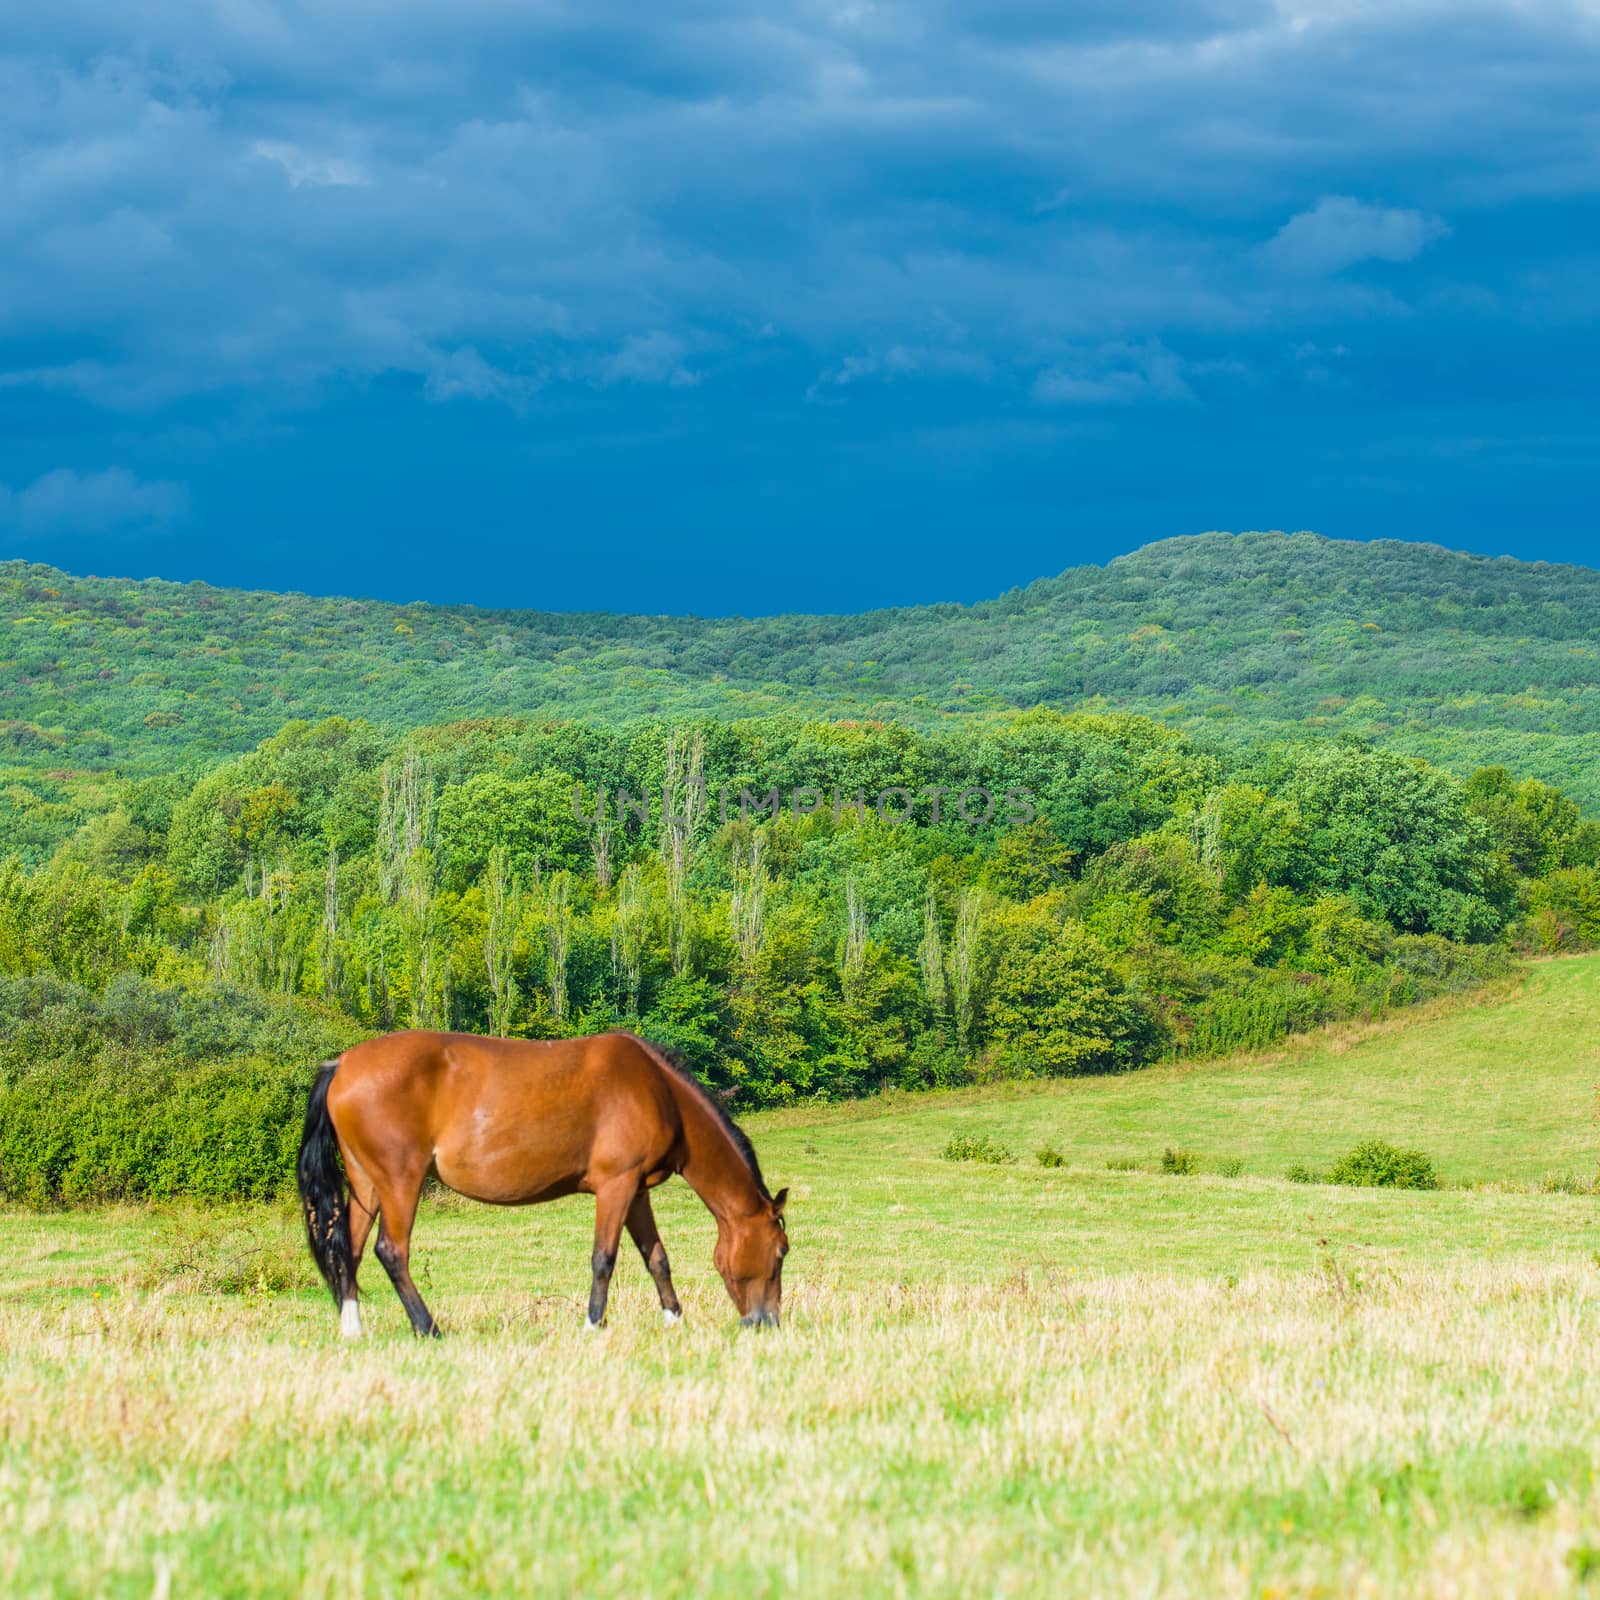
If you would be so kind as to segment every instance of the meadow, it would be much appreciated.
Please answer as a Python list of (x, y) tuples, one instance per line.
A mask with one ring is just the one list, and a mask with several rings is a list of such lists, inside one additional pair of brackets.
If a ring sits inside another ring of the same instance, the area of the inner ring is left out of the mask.
[[(419, 1346), (374, 1261), (365, 1266), (369, 1338), (343, 1346), (287, 1209), (165, 1207), (0, 1215), (0, 1585), (13, 1594), (849, 1594), (1493, 1595), (1578, 1593), (1600, 1564), (1599, 1216), (1591, 1193), (1600, 1056), (1600, 958), (1529, 967), (1474, 1002), (1446, 999), (1392, 1021), (1312, 1035), (1268, 1055), (1100, 1078), (792, 1109), (747, 1119), (772, 1181), (793, 1185), (784, 1331), (770, 1338), (741, 1332), (710, 1266), (711, 1220), (677, 1183), (657, 1203), (688, 1316), (663, 1329), (642, 1267), (623, 1263), (604, 1333), (581, 1329), (590, 1215), (585, 1202), (501, 1214), (438, 1195), (424, 1203), (414, 1265), (448, 1337)], [(1369, 1134), (1427, 1150), (1444, 1187), (1419, 1193), (1285, 1182), (1290, 1163), (1319, 1168)], [(953, 1134), (986, 1135), (1016, 1156), (1000, 1166), (941, 1159)], [(1160, 1171), (1168, 1146), (1191, 1153), (1193, 1174)]]

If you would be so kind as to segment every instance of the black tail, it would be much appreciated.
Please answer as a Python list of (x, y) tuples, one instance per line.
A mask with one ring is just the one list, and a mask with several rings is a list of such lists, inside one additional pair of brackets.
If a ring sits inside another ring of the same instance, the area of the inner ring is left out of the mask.
[(301, 1148), (298, 1160), (298, 1187), (303, 1204), (310, 1250), (338, 1305), (355, 1296), (355, 1274), (349, 1225), (347, 1185), (340, 1161), (337, 1141), (326, 1104), (328, 1089), (339, 1063), (330, 1060), (321, 1066), (309, 1094)]

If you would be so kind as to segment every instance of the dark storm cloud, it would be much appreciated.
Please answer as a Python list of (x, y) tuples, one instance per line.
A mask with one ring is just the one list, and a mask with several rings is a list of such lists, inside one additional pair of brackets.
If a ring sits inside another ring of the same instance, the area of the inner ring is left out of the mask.
[[(81, 434), (85, 406), (131, 450), (194, 428), (258, 430), (333, 393), (399, 381), (440, 412), (487, 402), (518, 418), (617, 418), (649, 389), (694, 398), (702, 423), (738, 434), (753, 373), (804, 409), (964, 384), (975, 404), (1129, 411), (1336, 382), (1375, 396), (1460, 366), (1460, 327), (1576, 317), (1594, 283), (1594, 249), (1548, 208), (1592, 205), (1598, 183), (1594, 104), (1600, 36), (1592, 6), (1316, 3), (1034, 4), (1024, 0), (636, 5), (423, 0), (406, 6), (225, 0), (140, 8), (66, 0), (12, 33), (0, 70), (0, 402), (33, 407), (24, 437), (9, 429), (13, 483), (65, 464), (105, 469), (47, 433), (52, 415)], [(145, 477), (184, 476), (152, 457)], [(1496, 220), (1518, 211), (1514, 246)]]
[[(130, 406), (224, 384), (305, 383), (329, 372), (413, 371), (450, 395), (452, 364), (503, 374), (502, 388), (627, 370), (679, 382), (690, 365), (634, 360), (641, 340), (729, 349), (767, 329), (828, 348), (938, 337), (1023, 366), (1049, 362), (1053, 338), (1250, 326), (1316, 313), (1299, 288), (1279, 296), (1270, 271), (1412, 258), (1443, 226), (1416, 202), (1465, 204), (1474, 185), (1557, 187), (1579, 178), (1575, 135), (1558, 103), (1595, 41), (1578, 13), (1396, 10), (1241, 5), (1072, 8), (1030, 5), (850, 6), (531, 7), (480, 1), (463, 5), (175, 5), (150, 14), (91, 4), (62, 7), (6, 65), (6, 332), (13, 341), (54, 344), (37, 377)], [(1378, 197), (1317, 192), (1379, 139), (1389, 153)], [(1229, 191), (1221, 227), (1189, 216), (1185, 189)], [(1506, 69), (1508, 59), (1547, 75), (1539, 112)], [(1435, 176), (1424, 195), (1406, 171), (1411, 141), (1424, 141)], [(1430, 81), (1393, 85), (1427, 53)]]

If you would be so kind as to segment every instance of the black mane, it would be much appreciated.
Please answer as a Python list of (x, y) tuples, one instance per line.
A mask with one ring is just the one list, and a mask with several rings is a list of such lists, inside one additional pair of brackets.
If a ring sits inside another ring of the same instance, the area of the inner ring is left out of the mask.
[(749, 1137), (728, 1113), (717, 1091), (702, 1080), (681, 1052), (654, 1042), (640, 1039), (671, 1072), (697, 1092), (712, 1112), (746, 1164), (763, 1199), (771, 1201), (772, 1197), (762, 1173), (758, 1158)]

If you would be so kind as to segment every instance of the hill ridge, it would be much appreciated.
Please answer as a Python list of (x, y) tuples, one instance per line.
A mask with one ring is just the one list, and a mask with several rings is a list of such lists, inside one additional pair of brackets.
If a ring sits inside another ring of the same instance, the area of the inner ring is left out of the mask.
[(983, 599), (849, 613), (713, 618), (385, 601), (144, 579), (81, 577), (23, 559), (0, 562), (0, 718), (12, 768), (152, 769), (246, 750), (289, 719), (345, 714), (395, 728), (490, 714), (625, 721), (776, 714), (903, 719), (921, 725), (1041, 706), (1131, 709), (1221, 741), (1355, 733), (1460, 769), (1498, 760), (1600, 802), (1600, 570), (1479, 555), (1398, 540), (1355, 541), (1269, 531), (1178, 536)]
[(1107, 574), (1123, 566), (1206, 545), (1246, 548), (1259, 543), (1310, 544), (1344, 552), (1391, 552), (1444, 558), (1470, 566), (1530, 571), (1553, 576), (1567, 575), (1600, 583), (1600, 568), (1569, 562), (1552, 562), (1461, 550), (1435, 542), (1384, 538), (1368, 540), (1341, 539), (1308, 530), (1212, 530), (1154, 540), (1101, 562), (1078, 563), (976, 600), (946, 599), (841, 612), (788, 611), (708, 615), (692, 612), (635, 612), (585, 608), (499, 607), (472, 601), (437, 601), (421, 597), (400, 601), (353, 593), (253, 588), (215, 583), (205, 579), (173, 579), (155, 575), (135, 577), (113, 573), (78, 573), (24, 557), (0, 557), (0, 581), (38, 572), (72, 583), (99, 583), (157, 587), (259, 598), (301, 599), (343, 604), (497, 616), (508, 615), (619, 621), (670, 621), (712, 626), (798, 620), (832, 622), (945, 611), (974, 611), (1062, 583), (1078, 574)]

